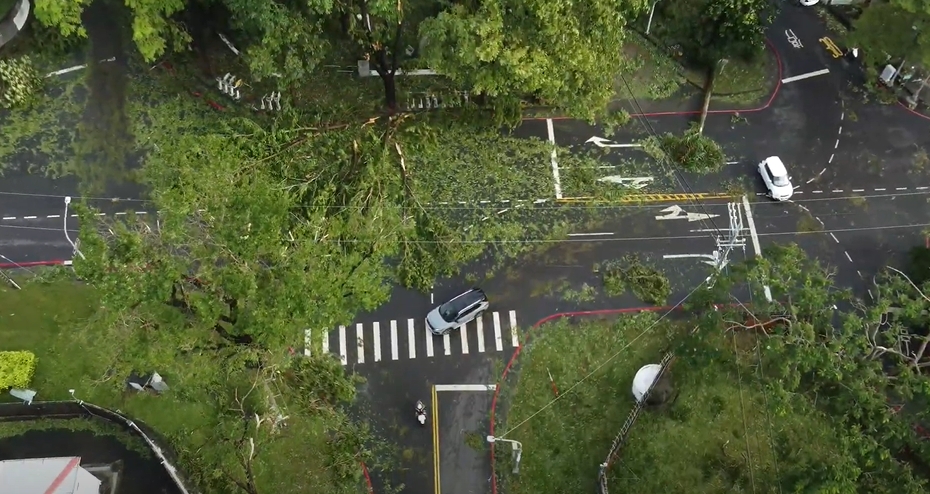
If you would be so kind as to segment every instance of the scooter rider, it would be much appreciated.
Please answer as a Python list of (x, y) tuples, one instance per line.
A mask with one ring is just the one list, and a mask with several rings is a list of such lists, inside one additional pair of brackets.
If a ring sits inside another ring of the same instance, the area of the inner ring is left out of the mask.
[(425, 408), (422, 402), (418, 400), (416, 404), (416, 413), (417, 419), (421, 425), (425, 425), (426, 419), (427, 419), (426, 412)]

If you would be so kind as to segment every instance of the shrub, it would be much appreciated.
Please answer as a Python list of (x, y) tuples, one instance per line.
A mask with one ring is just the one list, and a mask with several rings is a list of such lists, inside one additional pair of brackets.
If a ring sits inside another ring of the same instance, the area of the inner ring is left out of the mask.
[(0, 390), (5, 390), (11, 388), (28, 388), (29, 385), (34, 375), (37, 363), (37, 358), (32, 352), (24, 351), (2, 351), (0, 354)]
[(0, 59), (0, 108), (10, 108), (28, 103), (36, 97), (42, 88), (43, 79), (29, 57), (22, 57), (17, 59)]

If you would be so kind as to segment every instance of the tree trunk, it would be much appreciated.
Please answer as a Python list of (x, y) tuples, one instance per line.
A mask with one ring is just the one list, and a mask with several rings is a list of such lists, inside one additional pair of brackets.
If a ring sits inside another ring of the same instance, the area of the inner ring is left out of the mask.
[(397, 111), (397, 94), (394, 70), (381, 74), (379, 74), (383, 82), (385, 93), (385, 103), (391, 115)]

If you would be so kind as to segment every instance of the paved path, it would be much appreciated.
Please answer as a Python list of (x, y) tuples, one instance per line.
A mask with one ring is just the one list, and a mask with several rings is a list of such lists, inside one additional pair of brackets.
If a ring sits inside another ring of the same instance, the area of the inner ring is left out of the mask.
[[(31, 4), (29, 0), (20, 0), (0, 23), (0, 47), (2, 47), (14, 38), (23, 28), (30, 15), (31, 9)], [(0, 17), (4, 14), (0, 12)]]

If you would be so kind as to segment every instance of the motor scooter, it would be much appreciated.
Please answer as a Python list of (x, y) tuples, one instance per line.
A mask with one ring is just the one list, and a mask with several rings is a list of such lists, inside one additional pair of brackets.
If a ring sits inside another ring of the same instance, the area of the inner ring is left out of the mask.
[(425, 425), (427, 418), (426, 411), (422, 401), (418, 400), (416, 404), (416, 416), (418, 421), (421, 426)]

